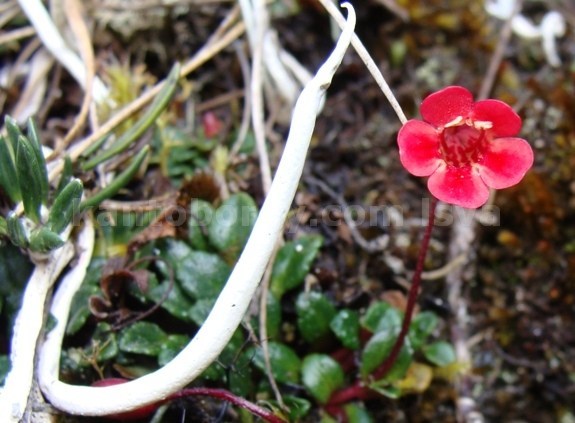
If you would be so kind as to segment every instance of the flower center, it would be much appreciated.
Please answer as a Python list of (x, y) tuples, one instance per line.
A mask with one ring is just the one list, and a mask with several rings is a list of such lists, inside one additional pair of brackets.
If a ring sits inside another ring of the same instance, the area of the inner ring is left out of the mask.
[(469, 166), (476, 163), (480, 163), (483, 159), (484, 152), (487, 145), (489, 130), (491, 126), (488, 122), (474, 122), (460, 117), (448, 124), (447, 124), (440, 133), (440, 148), (442, 156), (447, 165), (459, 168)]

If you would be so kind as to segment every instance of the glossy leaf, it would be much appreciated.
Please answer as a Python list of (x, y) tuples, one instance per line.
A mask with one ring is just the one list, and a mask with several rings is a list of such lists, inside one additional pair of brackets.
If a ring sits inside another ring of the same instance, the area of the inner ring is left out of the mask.
[(36, 223), (40, 223), (40, 209), (45, 200), (43, 187), (45, 183), (45, 168), (41, 170), (41, 163), (38, 162), (37, 156), (30, 142), (23, 136), (18, 137), (18, 144), (16, 152), (16, 159), (17, 181), (19, 185), (22, 196), (22, 201), (26, 215)]
[(187, 345), (190, 340), (188, 336), (177, 334), (172, 334), (167, 337), (166, 341), (162, 344), (160, 348), (160, 352), (158, 355), (158, 363), (161, 367), (165, 365), (178, 355), (181, 350)]
[(99, 287), (95, 284), (83, 283), (75, 294), (71, 304), (68, 322), (66, 329), (66, 335), (72, 335), (78, 332), (84, 325), (90, 316), (91, 314), (88, 305), (89, 298), (100, 293)]
[(434, 331), (438, 324), (439, 320), (436, 314), (428, 311), (424, 311), (419, 313), (414, 317), (409, 329), (409, 337), (413, 347), (415, 350), (419, 349), (421, 345), (423, 345), (429, 335)]
[(8, 236), (8, 225), (6, 219), (2, 216), (0, 216), (0, 237), (7, 236)]
[(359, 332), (360, 326), (358, 313), (352, 310), (343, 309), (331, 320), (330, 327), (336, 336), (345, 347), (351, 349), (357, 349), (360, 345)]
[(215, 210), (209, 202), (203, 200), (195, 199), (190, 203), (190, 216), (188, 220), (188, 237), (193, 248), (201, 250), (207, 250), (209, 246), (207, 236), (209, 225), (214, 218)]
[(302, 292), (298, 297), (296, 303), (297, 321), (300, 332), (303, 338), (308, 342), (312, 342), (325, 335), (330, 331), (330, 323), (336, 314), (336, 308), (324, 295), (319, 292), (311, 291), (313, 292)]
[(309, 236), (303, 236), (294, 241), (288, 242), (279, 250), (273, 265), (272, 272), (270, 289), (277, 298), (281, 298), (286, 291), (293, 289), (303, 283), (305, 277), (309, 272), (312, 264), (322, 244), (323, 240), (320, 236), (311, 235)]
[(373, 421), (365, 407), (361, 404), (357, 403), (351, 403), (344, 406), (344, 411), (347, 417), (348, 423), (372, 423)]
[[(309, 413), (312, 405), (310, 401), (304, 398), (296, 397), (287, 395), (282, 397), (285, 404), (288, 409), (288, 422), (298, 422)], [(269, 401), (274, 408), (279, 410), (280, 408), (276, 401)]]
[(251, 197), (244, 193), (239, 193), (231, 196), (217, 209), (209, 226), (208, 231), (210, 243), (225, 255), (227, 260), (231, 261), (235, 261), (241, 252), (250, 234), (258, 212), (257, 206)]
[(152, 356), (158, 356), (161, 351), (163, 343), (167, 342), (168, 336), (157, 324), (141, 321), (143, 322), (137, 322), (123, 330), (119, 336), (119, 347), (121, 351)]
[(81, 197), (83, 193), (83, 183), (78, 179), (72, 179), (55, 198), (50, 210), (47, 223), (47, 227), (52, 231), (59, 234), (71, 223), (74, 216), (76, 214), (80, 211), (79, 208)]
[(319, 402), (323, 404), (327, 402), (331, 396), (333, 392), (343, 386), (344, 382), (344, 373), (340, 365), (328, 355), (320, 354), (313, 354), (305, 357), (303, 361), (301, 370), (302, 374), (302, 383), (310, 394)]
[[(185, 294), (177, 283), (170, 287), (169, 282), (165, 280), (162, 284), (156, 284), (145, 293), (146, 298), (156, 303), (161, 301), (161, 307), (167, 311), (172, 315), (186, 322), (193, 322), (192, 313), (193, 301)], [(167, 289), (171, 289), (167, 296), (162, 302)]]
[(441, 367), (446, 366), (455, 362), (456, 358), (455, 350), (452, 345), (444, 341), (438, 341), (431, 344), (424, 346), (422, 350), (427, 360), (436, 365)]
[(17, 203), (22, 199), (21, 195), (20, 188), (17, 182), (17, 174), (16, 170), (14, 152), (11, 145), (5, 137), (0, 134), (0, 185), (9, 196), (13, 203)]
[(192, 251), (177, 262), (175, 268), (176, 276), (185, 292), (193, 298), (198, 299), (211, 299), (217, 297), (224, 285), (230, 273), (230, 267), (217, 255), (202, 251)]
[[(271, 341), (268, 345), (272, 372), (275, 379), (281, 383), (299, 383), (300, 377), (301, 364), (302, 364), (300, 359), (294, 350), (284, 344)], [(263, 350), (260, 348), (256, 348), (253, 357), (253, 364), (263, 372), (265, 372), (265, 366), (263, 354)]]
[(363, 317), (362, 316), (361, 323), (362, 327), (363, 327), (371, 332), (376, 332), (381, 320), (384, 315), (391, 307), (390, 305), (384, 302), (376, 302), (371, 304)]
[[(363, 378), (368, 378), (371, 373), (378, 368), (388, 356), (396, 340), (399, 330), (392, 330), (382, 331), (375, 333), (365, 346), (362, 353), (360, 371)], [(407, 338), (394, 364), (387, 374), (381, 379), (385, 382), (393, 382), (404, 377), (411, 363), (413, 354), (413, 350)]]
[(176, 63), (172, 68), (168, 76), (164, 85), (150, 106), (139, 120), (127, 131), (118, 138), (111, 147), (96, 157), (87, 162), (83, 165), (84, 170), (89, 170), (101, 163), (113, 157), (127, 149), (133, 141), (140, 137), (151, 125), (153, 125), (160, 114), (168, 105), (176, 90), (180, 71), (180, 66)]

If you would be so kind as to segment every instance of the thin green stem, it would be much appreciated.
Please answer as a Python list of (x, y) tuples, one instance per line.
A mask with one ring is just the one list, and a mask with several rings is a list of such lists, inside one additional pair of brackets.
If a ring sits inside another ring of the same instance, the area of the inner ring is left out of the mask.
[(432, 197), (430, 205), (427, 225), (421, 245), (414, 275), (413, 274), (412, 283), (409, 292), (406, 308), (400, 332), (390, 353), (383, 363), (377, 368), (373, 375), (376, 380), (382, 378), (390, 371), (398, 357), (410, 327), (416, 302), (418, 295), (421, 282), (421, 276), (431, 237), (435, 215), (435, 211), (437, 203), (437, 199)]

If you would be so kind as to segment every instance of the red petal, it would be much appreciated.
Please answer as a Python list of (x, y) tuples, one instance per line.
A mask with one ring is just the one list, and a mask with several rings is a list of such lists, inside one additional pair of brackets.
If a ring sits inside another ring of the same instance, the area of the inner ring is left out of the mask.
[(521, 119), (509, 105), (501, 101), (490, 99), (476, 102), (473, 107), (472, 118), (475, 120), (491, 122), (493, 123), (492, 132), (495, 137), (505, 137), (517, 135), (521, 128)]
[(439, 146), (439, 138), (436, 129), (428, 123), (416, 120), (410, 120), (402, 126), (398, 134), (398, 142), (401, 162), (406, 169), (412, 174), (416, 176), (429, 176), (435, 171), (441, 162)]
[(476, 170), (469, 167), (460, 168), (450, 167), (443, 165), (428, 179), (428, 187), (431, 193), (440, 200), (448, 203), (468, 208), (478, 208), (487, 202), (489, 195), (489, 190), (481, 178)]
[(492, 141), (490, 150), (486, 152), (483, 160), (478, 167), (479, 172), (484, 182), (490, 187), (497, 189), (507, 188), (518, 183), (533, 164), (534, 158), (533, 151), (530, 145), (525, 140), (518, 138), (499, 138)]
[(421, 114), (424, 120), (437, 127), (441, 127), (451, 122), (459, 116), (466, 117), (473, 111), (473, 96), (466, 88), (458, 86), (450, 86), (431, 94), (424, 99), (420, 107)]

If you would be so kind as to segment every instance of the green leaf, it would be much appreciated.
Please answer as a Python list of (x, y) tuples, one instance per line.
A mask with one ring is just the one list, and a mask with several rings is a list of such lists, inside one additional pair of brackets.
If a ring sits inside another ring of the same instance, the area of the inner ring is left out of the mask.
[(28, 248), (29, 243), (26, 231), (21, 220), (16, 215), (11, 213), (8, 217), (6, 221), (8, 235), (12, 243), (16, 246), (22, 248)]
[(17, 180), (21, 191), (23, 204), (26, 215), (36, 223), (40, 223), (40, 210), (42, 203), (46, 202), (43, 187), (45, 183), (45, 167), (42, 169), (33, 147), (28, 139), (21, 135), (18, 139), (18, 144), (16, 152), (16, 158)]
[(302, 380), (303, 384), (311, 395), (319, 402), (323, 404), (327, 402), (334, 391), (344, 385), (344, 373), (340, 365), (328, 355), (318, 354), (313, 354), (305, 357), (302, 364)]
[(64, 240), (61, 239), (59, 235), (51, 231), (45, 227), (39, 227), (31, 232), (30, 237), (29, 246), (31, 250), (36, 252), (47, 253), (62, 246), (64, 244)]
[(22, 254), (18, 248), (11, 244), (6, 244), (0, 248), (0, 297), (4, 298), (3, 315), (9, 317), (2, 322), (4, 335), (7, 339), (11, 339), (11, 334), (15, 317), (20, 308), (22, 294), (25, 286), (34, 268), (26, 255)]
[(39, 169), (42, 173), (42, 194), (43, 202), (45, 205), (48, 198), (49, 189), (49, 185), (46, 162), (42, 149), (42, 144), (40, 140), (38, 130), (35, 121), (30, 117), (27, 122), (27, 136), (33, 148), (33, 150), (36, 155), (37, 162), (39, 163)]
[(85, 163), (82, 169), (88, 170), (126, 150), (132, 142), (141, 136), (150, 126), (154, 124), (160, 114), (168, 105), (176, 90), (180, 71), (180, 66), (176, 63), (172, 68), (168, 76), (164, 85), (156, 97), (151, 105), (144, 114), (130, 129), (120, 136), (112, 146), (101, 154)]
[(347, 417), (348, 423), (372, 423), (373, 421), (370, 416), (368, 412), (363, 405), (356, 403), (351, 403), (344, 406), (344, 411)]
[(401, 327), (403, 318), (402, 313), (398, 310), (385, 303), (374, 303), (368, 310), (362, 321), (362, 325), (367, 329), (372, 332), (386, 331), (387, 330)]
[(286, 243), (279, 251), (273, 264), (270, 289), (280, 300), (285, 292), (298, 286), (303, 283), (305, 277), (309, 272), (312, 264), (322, 244), (323, 240), (320, 236), (312, 235), (301, 237), (297, 240)]
[(257, 216), (258, 210), (254, 200), (248, 195), (244, 193), (239, 193), (231, 196), (221, 204), (214, 214), (213, 218), (208, 228), (209, 240), (214, 247), (224, 254), (225, 258), (231, 262), (235, 261), (241, 252), (251, 232), (252, 228)]
[(352, 310), (347, 309), (343, 309), (331, 320), (330, 327), (336, 336), (345, 347), (351, 349), (357, 349), (360, 347), (359, 330), (360, 329), (358, 313)]
[[(288, 395), (283, 396), (284, 403), (288, 410), (288, 422), (298, 422), (309, 413), (312, 405), (310, 401), (304, 398), (296, 397)], [(270, 400), (269, 402), (273, 407), (275, 409), (279, 411), (280, 407), (276, 400)]]
[(308, 342), (312, 342), (328, 333), (330, 329), (330, 324), (336, 313), (336, 308), (323, 294), (314, 291), (312, 292), (302, 292), (298, 297), (296, 303), (297, 321), (299, 330), (303, 337)]
[[(111, 330), (111, 326), (107, 323), (98, 323), (95, 330), (90, 339), (90, 346), (85, 349), (85, 356), (89, 357), (91, 356), (95, 358), (98, 363), (113, 359), (118, 355), (119, 351), (116, 333)], [(89, 365), (93, 365), (93, 363), (86, 363)]]
[[(167, 311), (172, 315), (186, 322), (195, 322), (192, 318), (192, 308), (194, 304), (192, 300), (184, 293), (178, 284), (173, 284), (167, 297), (161, 304), (161, 307)], [(150, 288), (145, 294), (146, 298), (156, 303), (161, 301), (165, 294), (166, 290), (170, 288), (168, 281), (164, 281), (162, 284), (158, 284)]]
[(385, 314), (391, 307), (389, 304), (382, 302), (376, 302), (370, 305), (370, 306), (361, 320), (361, 326), (373, 333), (376, 332), (382, 318)]
[(190, 338), (184, 335), (172, 334), (173, 335), (168, 335), (167, 340), (161, 345), (160, 352), (158, 356), (158, 363), (161, 367), (165, 365), (178, 355), (181, 350), (187, 345), (190, 340)]
[(192, 251), (177, 262), (175, 269), (176, 277), (180, 283), (184, 291), (193, 298), (198, 299), (211, 299), (217, 297), (224, 285), (230, 273), (230, 267), (217, 255), (201, 251)]
[(0, 386), (4, 386), (5, 380), (10, 370), (11, 365), (9, 357), (5, 355), (0, 355)]
[(4, 120), (5, 122), (5, 126), (12, 150), (14, 154), (17, 150), (18, 141), (19, 137), (23, 135), (19, 127), (17, 122), (10, 116), (6, 115)]
[(66, 329), (66, 335), (72, 335), (78, 332), (84, 325), (90, 316), (91, 314), (88, 304), (89, 298), (101, 292), (98, 286), (94, 284), (83, 283), (74, 295), (70, 308), (68, 323)]
[(119, 336), (119, 347), (121, 351), (126, 352), (146, 355), (151, 356), (158, 356), (161, 351), (162, 344), (168, 341), (168, 336), (157, 324), (146, 322), (136, 322), (131, 326), (123, 330)]
[(74, 215), (80, 211), (79, 207), (81, 198), (83, 191), (83, 183), (78, 179), (72, 179), (55, 198), (49, 213), (47, 224), (47, 227), (54, 232), (59, 234), (72, 222)]
[(215, 296), (214, 298), (205, 298), (197, 300), (191, 308), (189, 312), (191, 320), (199, 326), (203, 324), (211, 311), (216, 300)]
[[(392, 330), (381, 331), (374, 334), (365, 346), (361, 356), (361, 362), (360, 371), (363, 378), (365, 379), (383, 363), (390, 353), (400, 330)], [(404, 377), (412, 361), (413, 351), (408, 338), (406, 338), (397, 359), (389, 372), (381, 379), (385, 382), (393, 382)]]
[[(269, 351), (269, 355), (273, 377), (280, 383), (299, 383), (299, 378), (301, 367), (301, 361), (300, 359), (294, 350), (284, 344), (272, 341), (268, 343)], [(262, 348), (256, 348), (253, 357), (253, 364), (263, 372), (266, 372)]]
[(193, 248), (201, 250), (208, 250), (208, 242), (207, 237), (208, 227), (214, 216), (215, 210), (209, 202), (196, 199), (191, 202), (190, 207), (190, 217), (188, 220), (188, 237)]
[(271, 292), (267, 297), (267, 316), (266, 323), (267, 335), (268, 339), (275, 339), (279, 338), (282, 321), (282, 315), (281, 304)]
[(438, 324), (439, 320), (436, 314), (428, 311), (424, 311), (419, 313), (414, 317), (409, 329), (408, 335), (414, 350), (418, 350), (424, 343), (428, 336), (434, 331)]
[(6, 220), (4, 217), (0, 216), (0, 237), (7, 236), (8, 236), (8, 225)]
[(9, 196), (13, 203), (16, 203), (22, 200), (20, 188), (17, 182), (17, 175), (15, 163), (14, 151), (12, 151), (12, 147), (4, 137), (0, 134), (0, 185)]
[(438, 341), (431, 344), (424, 346), (422, 350), (427, 360), (436, 365), (441, 367), (446, 366), (455, 362), (456, 358), (455, 350), (452, 345), (447, 342), (443, 341)]
[(149, 146), (145, 146), (134, 158), (129, 165), (123, 172), (116, 176), (112, 182), (100, 191), (93, 195), (89, 198), (82, 202), (80, 208), (82, 211), (98, 205), (103, 201), (113, 196), (131, 180), (139, 169), (147, 155), (149, 151)]

